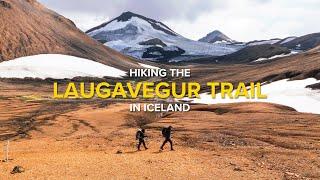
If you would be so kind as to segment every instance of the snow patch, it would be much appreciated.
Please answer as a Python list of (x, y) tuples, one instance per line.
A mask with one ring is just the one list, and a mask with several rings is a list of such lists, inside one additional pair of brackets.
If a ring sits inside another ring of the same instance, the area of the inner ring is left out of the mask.
[(102, 77), (106, 76), (113, 77), (118, 77), (125, 76), (126, 72), (113, 67), (108, 66), (91, 60), (66, 55), (54, 54), (40, 54), (42, 55), (37, 55), (18, 58), (13, 60), (7, 61), (0, 63), (0, 78), (23, 78), (27, 77), (44, 79), (47, 78), (53, 78), (57, 79), (72, 78), (79, 76), (86, 77)]
[(284, 44), (293, 40), (297, 38), (295, 37), (289, 37), (287, 38), (281, 42), (280, 43), (280, 44)]
[(249, 46), (259, 45), (268, 44), (274, 44), (282, 40), (278, 39), (272, 39), (270, 40), (265, 40), (257, 41), (253, 41), (246, 44)]
[(289, 106), (295, 109), (300, 112), (313, 113), (320, 114), (320, 90), (312, 90), (305, 87), (312, 84), (319, 83), (320, 81), (313, 78), (303, 80), (297, 80), (293, 81), (283, 80), (278, 81), (262, 86), (262, 93), (268, 95), (268, 99), (247, 99), (243, 97), (237, 99), (233, 99), (225, 98), (227, 99), (222, 99), (220, 94), (217, 94), (216, 99), (212, 99), (210, 95), (205, 93), (200, 95), (200, 99), (194, 99), (184, 98), (184, 100), (192, 100), (193, 103), (206, 104), (232, 103), (245, 102), (266, 102), (279, 104)]
[(139, 65), (145, 68), (150, 69), (159, 69), (161, 68), (157, 67), (145, 64), (141, 63), (138, 63)]
[(259, 62), (269, 60), (271, 60), (284, 57), (290, 56), (299, 53), (296, 51), (291, 51), (291, 53), (287, 54), (283, 54), (277, 55), (267, 58), (260, 58), (256, 60), (252, 61), (255, 62)]

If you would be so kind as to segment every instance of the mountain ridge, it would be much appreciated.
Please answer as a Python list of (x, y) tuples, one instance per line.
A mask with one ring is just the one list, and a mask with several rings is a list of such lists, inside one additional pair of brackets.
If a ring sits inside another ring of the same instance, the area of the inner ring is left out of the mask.
[[(146, 60), (163, 61), (177, 60), (187, 58), (185, 59), (201, 56), (209, 56), (213, 55), (218, 56), (228, 54), (236, 51), (241, 48), (241, 46), (222, 44), (213, 44), (195, 41), (184, 37), (174, 31), (163, 23), (132, 12), (124, 12), (119, 16), (105, 23), (90, 29), (86, 33), (98, 41), (116, 50), (133, 57)], [(160, 43), (153, 43), (158, 42)]]
[(139, 65), (131, 58), (102, 45), (88, 36), (76, 27), (76, 26), (72, 21), (53, 11), (48, 9), (36, 0), (2, 0), (2, 5), (0, 5), (0, 42), (0, 62), (18, 58), (24, 56), (28, 56), (40, 54), (62, 54), (75, 56), (88, 59), (125, 70), (131, 67), (139, 67)]
[[(166, 25), (159, 21), (154, 20), (150, 18), (148, 18), (144, 16), (134, 13), (130, 11), (125, 11), (127, 12), (124, 12), (119, 16), (96, 27), (90, 29), (86, 31), (87, 34), (105, 26), (112, 22), (116, 20), (119, 22), (124, 22), (129, 20), (133, 17), (137, 17), (145, 20), (152, 23), (149, 23), (156, 29), (161, 30), (171, 35), (176, 36), (177, 34), (171, 29)], [(159, 25), (166, 27), (164, 28), (163, 28), (158, 25), (155, 24), (157, 23), (161, 24)], [(166, 28), (168, 29), (165, 29)]]

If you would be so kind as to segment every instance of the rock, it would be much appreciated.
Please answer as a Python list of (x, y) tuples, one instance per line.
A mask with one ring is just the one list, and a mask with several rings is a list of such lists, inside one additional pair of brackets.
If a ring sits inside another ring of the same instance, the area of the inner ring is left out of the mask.
[(117, 154), (121, 154), (124, 153), (120, 150), (119, 150), (115, 153)]
[(21, 173), (25, 171), (25, 169), (23, 167), (19, 166), (15, 166), (11, 172), (11, 174)]
[(11, 9), (11, 4), (5, 1), (1, 0), (0, 3), (0, 7), (2, 7), (6, 8)]
[(317, 78), (315, 79), (320, 80), (320, 72), (318, 73), (315, 75), (314, 74), (314, 78)]
[(284, 179), (289, 179), (287, 180), (291, 179), (289, 180), (295, 179), (299, 179), (300, 177), (301, 176), (295, 173), (289, 172), (285, 172), (284, 175)]
[(314, 84), (306, 86), (306, 88), (311, 88), (312, 90), (316, 90), (320, 89), (320, 83), (315, 83), (317, 84)]
[(234, 169), (232, 170), (237, 171), (244, 171), (239, 167), (234, 167)]

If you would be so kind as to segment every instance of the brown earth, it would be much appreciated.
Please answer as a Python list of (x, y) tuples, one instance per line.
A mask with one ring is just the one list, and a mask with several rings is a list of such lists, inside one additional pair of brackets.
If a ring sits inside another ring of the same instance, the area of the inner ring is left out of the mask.
[(40, 54), (63, 54), (86, 58), (108, 65), (125, 70), (139, 67), (133, 59), (123, 55), (113, 50), (94, 40), (78, 29), (72, 21), (46, 8), (35, 0), (0, 0), (0, 62), (24, 56)]
[[(10, 139), (10, 145), (9, 162), (0, 162), (0, 179), (33, 179), (37, 178), (50, 179), (104, 179), (108, 178), (123, 179), (320, 179), (320, 115), (300, 113), (290, 108), (279, 105), (264, 103), (248, 103), (212, 105), (192, 105), (192, 112), (167, 114), (162, 118), (146, 126), (149, 137), (147, 143), (150, 149), (146, 151), (136, 152), (135, 147), (135, 135), (136, 127), (125, 126), (128, 113), (128, 102), (117, 102), (97, 100), (79, 101), (72, 100), (56, 101), (51, 99), (51, 87), (45, 84), (34, 85), (30, 84), (19, 85), (0, 81), (0, 131), (1, 145), (6, 144), (5, 140)], [(162, 140), (160, 129), (171, 124), (174, 128), (173, 138), (175, 145), (175, 151), (168, 151), (168, 147), (162, 152), (158, 151)], [(26, 171), (19, 174), (9, 174), (16, 165), (22, 166)]]

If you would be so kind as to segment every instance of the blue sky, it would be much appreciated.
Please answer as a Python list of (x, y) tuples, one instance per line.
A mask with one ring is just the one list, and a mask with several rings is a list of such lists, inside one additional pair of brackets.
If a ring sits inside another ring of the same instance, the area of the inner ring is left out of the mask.
[(259, 39), (282, 38), (289, 36), (299, 36), (314, 32), (320, 32), (320, 23), (317, 22), (320, 15), (320, 0), (173, 0), (75, 0), (39, 0), (41, 3), (74, 21), (80, 29), (86, 30), (118, 16), (125, 11), (131, 11), (163, 22), (176, 32), (189, 38), (196, 40), (217, 29), (223, 32), (231, 38), (240, 41), (247, 41)]

